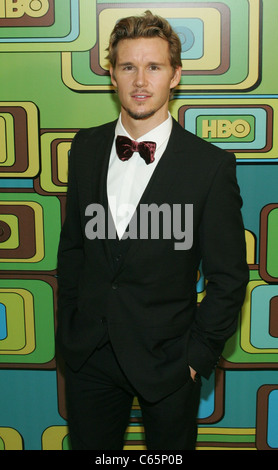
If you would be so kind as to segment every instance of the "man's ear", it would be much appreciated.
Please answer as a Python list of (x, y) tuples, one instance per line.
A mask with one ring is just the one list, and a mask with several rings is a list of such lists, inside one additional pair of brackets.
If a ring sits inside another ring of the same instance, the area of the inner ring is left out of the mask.
[(179, 66), (175, 69), (171, 82), (171, 89), (175, 88), (179, 83), (181, 78), (181, 72), (182, 68), (183, 67)]
[(111, 83), (112, 81), (113, 86), (117, 88), (117, 84), (114, 72), (114, 69), (111, 65), (109, 69), (109, 70), (111, 78)]

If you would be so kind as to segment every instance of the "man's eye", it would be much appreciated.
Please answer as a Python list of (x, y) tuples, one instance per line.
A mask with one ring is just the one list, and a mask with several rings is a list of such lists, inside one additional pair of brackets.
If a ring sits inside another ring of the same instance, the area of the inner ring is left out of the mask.
[(156, 71), (154, 70), (158, 70), (160, 68), (156, 65), (150, 65), (150, 69)]

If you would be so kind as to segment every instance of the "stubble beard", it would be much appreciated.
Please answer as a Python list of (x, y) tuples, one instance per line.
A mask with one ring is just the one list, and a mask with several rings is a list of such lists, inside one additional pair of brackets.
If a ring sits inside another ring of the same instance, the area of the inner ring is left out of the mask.
[(135, 120), (142, 120), (147, 119), (152, 116), (156, 113), (156, 110), (151, 110), (148, 112), (134, 112), (128, 108), (124, 108), (128, 115)]

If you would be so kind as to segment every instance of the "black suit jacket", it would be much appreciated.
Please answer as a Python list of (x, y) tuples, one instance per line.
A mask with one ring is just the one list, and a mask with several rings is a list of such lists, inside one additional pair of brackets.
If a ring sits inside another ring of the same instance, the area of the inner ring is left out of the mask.
[[(244, 299), (248, 273), (246, 261), (244, 229), (241, 214), (242, 201), (237, 186), (234, 155), (227, 153), (184, 130), (174, 119), (173, 128), (168, 145), (142, 197), (140, 204), (168, 204), (193, 205), (193, 243), (191, 249), (179, 250), (174, 248), (175, 238), (143, 239), (139, 238), (120, 242), (112, 248), (112, 242), (107, 239), (90, 239), (85, 235), (86, 227), (91, 218), (85, 215), (87, 207), (92, 203), (101, 205), (109, 215), (106, 192), (106, 181), (110, 151), (113, 141), (116, 121), (99, 127), (79, 131), (74, 139), (70, 155), (66, 218), (62, 229), (58, 257), (58, 344), (66, 362), (74, 369), (78, 369), (93, 351), (104, 333), (104, 328), (108, 328), (109, 337), (119, 361), (127, 376), (140, 393), (148, 400), (156, 400), (178, 388), (189, 376), (188, 363), (207, 379), (217, 363), (226, 340), (235, 332), (239, 312)], [(206, 296), (197, 307), (196, 282), (200, 262), (206, 281)], [(113, 258), (115, 247), (121, 250), (125, 246), (122, 262), (116, 268)]]

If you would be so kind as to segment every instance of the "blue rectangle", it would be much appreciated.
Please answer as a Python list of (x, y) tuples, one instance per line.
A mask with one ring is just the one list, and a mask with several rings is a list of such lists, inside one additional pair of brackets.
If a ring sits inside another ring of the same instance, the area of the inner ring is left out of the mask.
[(202, 58), (204, 53), (204, 25), (202, 20), (197, 18), (167, 18), (170, 24), (180, 39), (181, 45), (181, 59), (184, 60), (189, 59), (194, 60)]
[(267, 438), (267, 442), (270, 447), (274, 449), (278, 449), (278, 390), (272, 390), (269, 395), (268, 406), (268, 417)]
[(4, 304), (0, 303), (0, 340), (4, 340), (7, 336), (7, 330), (6, 313), (6, 308)]
[(33, 189), (34, 183), (33, 184), (33, 179), (9, 178), (0, 178), (0, 188), (13, 188), (17, 189), (18, 188), (29, 189)]

